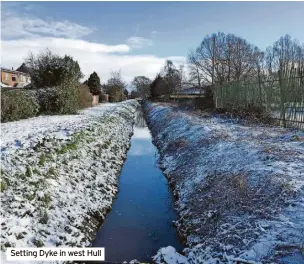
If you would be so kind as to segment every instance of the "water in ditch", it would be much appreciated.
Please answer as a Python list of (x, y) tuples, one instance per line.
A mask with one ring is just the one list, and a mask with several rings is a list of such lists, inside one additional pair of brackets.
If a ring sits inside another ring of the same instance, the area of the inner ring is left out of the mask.
[(141, 109), (137, 109), (136, 120), (134, 127), (134, 134), (131, 139), (131, 145), (119, 179), (119, 191), (111, 211), (108, 215), (96, 236), (93, 247), (105, 247), (105, 262), (116, 262), (129, 261), (136, 259), (142, 262), (147, 261), (151, 261), (151, 257), (156, 254), (157, 250), (162, 247), (171, 246), (175, 247), (177, 251), (182, 250), (182, 245), (176, 233), (176, 230), (172, 223), (177, 217), (173, 207), (173, 197), (168, 185), (165, 177), (162, 173), (157, 164), (157, 149), (153, 144), (149, 129), (147, 127)]

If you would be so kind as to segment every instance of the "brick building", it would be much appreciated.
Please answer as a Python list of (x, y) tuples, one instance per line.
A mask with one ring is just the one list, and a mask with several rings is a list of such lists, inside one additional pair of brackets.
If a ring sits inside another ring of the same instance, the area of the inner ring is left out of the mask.
[(24, 63), (17, 69), (17, 70), (5, 68), (1, 68), (1, 83), (7, 85), (11, 87), (22, 87), (30, 83), (31, 82), (28, 70)]

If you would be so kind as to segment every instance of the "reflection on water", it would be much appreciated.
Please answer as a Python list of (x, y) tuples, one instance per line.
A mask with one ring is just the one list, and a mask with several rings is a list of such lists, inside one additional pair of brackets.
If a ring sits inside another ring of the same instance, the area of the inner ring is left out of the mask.
[(144, 118), (143, 111), (141, 111), (140, 108), (137, 112), (136, 110), (135, 119), (135, 127), (138, 128), (146, 128), (146, 130), (149, 130), (145, 127), (147, 127), (146, 123)]
[(96, 247), (105, 247), (105, 257), (106, 261), (129, 261), (135, 259), (142, 261), (150, 261), (151, 256), (155, 255), (159, 248), (170, 245), (175, 247), (177, 250), (181, 250), (182, 246), (177, 236), (174, 228), (172, 222), (176, 217), (173, 207), (173, 199), (165, 178), (159, 168), (155, 166), (157, 149), (152, 143), (150, 134), (145, 122), (142, 111), (138, 111), (135, 119), (134, 134), (131, 140), (131, 146), (119, 180), (119, 193), (111, 211), (99, 231), (93, 244)]

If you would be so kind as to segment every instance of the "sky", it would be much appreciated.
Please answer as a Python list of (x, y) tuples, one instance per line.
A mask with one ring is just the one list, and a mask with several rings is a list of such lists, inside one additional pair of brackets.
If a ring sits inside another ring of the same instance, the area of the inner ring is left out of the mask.
[(271, 45), (283, 35), (288, 34), (304, 43), (304, 2), (1, 2), (1, 67), (14, 68), (19, 67), (30, 51), (36, 53), (48, 48), (55, 53), (62, 55), (68, 54), (78, 61), (86, 79), (94, 70), (99, 74), (102, 83), (108, 79), (111, 71), (121, 70), (122, 75), (127, 82), (131, 82), (135, 76), (144, 75), (153, 79), (167, 59), (171, 59), (176, 65), (185, 64), (189, 50), (196, 48), (206, 35), (218, 32), (233, 33), (243, 38), (262, 49)]

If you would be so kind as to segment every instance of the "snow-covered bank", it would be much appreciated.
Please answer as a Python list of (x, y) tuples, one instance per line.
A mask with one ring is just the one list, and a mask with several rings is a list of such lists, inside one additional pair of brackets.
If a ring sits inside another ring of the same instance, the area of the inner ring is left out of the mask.
[(271, 128), (255, 126), (246, 126), (218, 118), (198, 116), (189, 112), (182, 111), (175, 107), (164, 104), (146, 103), (145, 108), (148, 124), (160, 153), (160, 163), (174, 191), (179, 219), (176, 224), (180, 234), (186, 238), (187, 247), (184, 251), (186, 259), (176, 253), (170, 248), (160, 250), (155, 258), (158, 263), (221, 263), (244, 263), (262, 263), (279, 263), (281, 256), (295, 251), (303, 255), (304, 235), (304, 133), (280, 128)]
[(104, 217), (111, 205), (117, 191), (117, 180), (129, 146), (132, 133), (135, 113), (138, 103), (134, 100), (114, 104), (104, 104), (81, 111), (80, 115), (66, 116), (43, 116), (35, 118), (2, 124), (1, 149), (1, 250), (4, 251), (6, 247), (59, 246), (88, 246), (97, 230), (97, 226)]

